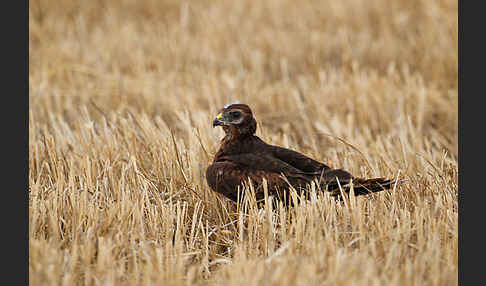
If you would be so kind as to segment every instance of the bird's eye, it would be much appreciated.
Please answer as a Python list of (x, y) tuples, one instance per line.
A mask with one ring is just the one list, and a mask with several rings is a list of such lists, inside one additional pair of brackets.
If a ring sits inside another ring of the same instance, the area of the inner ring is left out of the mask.
[(233, 112), (231, 112), (232, 119), (233, 117), (235, 119), (240, 117), (241, 115), (241, 113), (237, 111)]

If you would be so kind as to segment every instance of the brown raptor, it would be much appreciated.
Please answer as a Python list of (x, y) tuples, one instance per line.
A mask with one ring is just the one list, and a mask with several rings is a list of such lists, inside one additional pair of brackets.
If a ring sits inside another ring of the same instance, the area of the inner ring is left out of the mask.
[(264, 200), (263, 178), (266, 178), (268, 194), (285, 203), (290, 198), (284, 193), (290, 186), (299, 191), (308, 191), (307, 185), (314, 181), (318, 182), (322, 190), (328, 190), (331, 195), (339, 198), (342, 192), (349, 192), (351, 179), (355, 195), (363, 195), (390, 189), (396, 181), (383, 178), (366, 179), (353, 177), (350, 173), (342, 169), (333, 169), (324, 164), (295, 151), (266, 143), (255, 135), (257, 124), (250, 107), (245, 104), (231, 104), (222, 109), (213, 121), (213, 127), (221, 125), (227, 135), (222, 139), (220, 148), (216, 154), (212, 163), (206, 170), (206, 180), (211, 189), (236, 202), (238, 198), (238, 186), (243, 186), (250, 181), (253, 185), (257, 202)]

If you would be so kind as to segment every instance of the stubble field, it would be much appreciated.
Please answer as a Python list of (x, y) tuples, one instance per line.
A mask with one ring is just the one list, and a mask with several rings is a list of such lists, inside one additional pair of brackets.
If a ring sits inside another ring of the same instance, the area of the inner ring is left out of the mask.
[[(67, 1), (29, 0), (29, 285), (458, 285), (458, 158), (457, 137), (458, 108), (457, 1), (358, 0), (344, 1)], [(337, 202), (323, 193), (293, 208), (280, 207), (259, 209), (250, 202), (238, 207), (210, 190), (203, 175), (218, 147), (223, 131), (210, 125), (219, 108), (236, 100), (250, 105), (258, 122), (257, 135), (267, 142), (294, 149), (336, 168), (344, 168), (359, 177), (400, 177), (406, 182), (393, 190)]]

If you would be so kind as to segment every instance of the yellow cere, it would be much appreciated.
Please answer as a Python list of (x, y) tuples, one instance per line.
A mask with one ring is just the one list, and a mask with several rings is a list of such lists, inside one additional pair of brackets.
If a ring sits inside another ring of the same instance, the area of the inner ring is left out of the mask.
[(219, 120), (222, 118), (222, 113), (220, 113), (215, 117)]

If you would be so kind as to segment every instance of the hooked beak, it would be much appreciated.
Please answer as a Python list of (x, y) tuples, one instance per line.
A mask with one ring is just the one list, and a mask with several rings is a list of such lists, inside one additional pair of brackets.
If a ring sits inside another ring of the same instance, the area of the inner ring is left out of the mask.
[(219, 113), (213, 121), (213, 127), (224, 125), (226, 123), (223, 120), (223, 118), (222, 113)]

